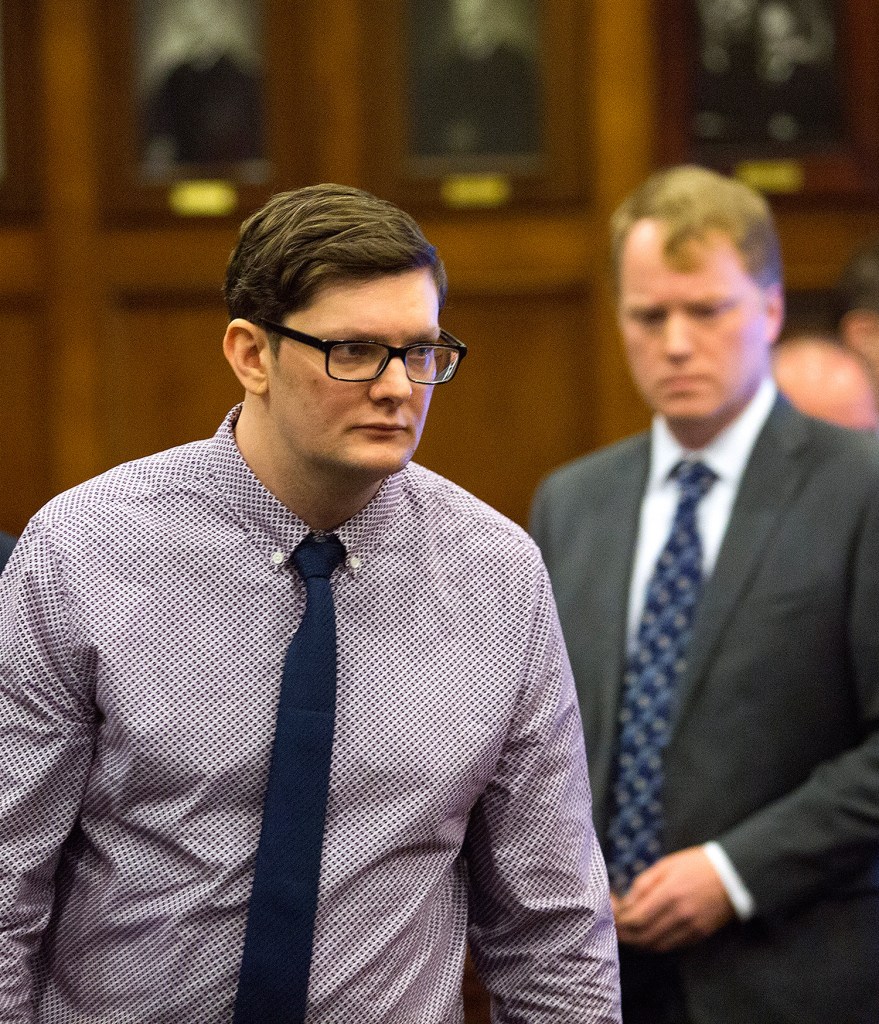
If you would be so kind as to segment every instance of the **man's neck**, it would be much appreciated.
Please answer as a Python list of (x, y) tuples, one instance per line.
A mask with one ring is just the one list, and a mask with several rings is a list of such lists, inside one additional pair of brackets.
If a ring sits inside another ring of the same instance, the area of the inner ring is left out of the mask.
[(341, 476), (336, 472), (323, 474), (315, 467), (309, 467), (308, 471), (288, 464), (283, 452), (274, 448), (261, 432), (260, 427), (249, 414), (245, 404), (234, 430), (235, 440), (241, 454), (250, 469), (263, 486), (286, 507), (312, 529), (324, 532), (332, 531), (362, 510), (378, 492), (384, 481), (365, 478), (353, 473), (347, 477)]

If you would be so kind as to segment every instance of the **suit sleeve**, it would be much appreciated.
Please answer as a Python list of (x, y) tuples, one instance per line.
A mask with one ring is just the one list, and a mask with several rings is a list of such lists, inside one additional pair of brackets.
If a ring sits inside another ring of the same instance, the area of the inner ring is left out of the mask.
[(13, 551), (16, 542), (15, 538), (5, 533), (0, 533), (0, 574)]
[(470, 940), (475, 962), (492, 995), (495, 1024), (556, 1024), (576, 1020), (586, 1024), (619, 1022), (616, 940), (603, 861), (590, 819), (590, 798), (580, 718), (570, 670), (547, 577), (541, 565), (517, 707), (494, 778), (473, 810), (466, 840), (470, 890)]
[(854, 543), (850, 566), (849, 605), (844, 614), (845, 643), (847, 650), (849, 687), (840, 686), (837, 700), (852, 700), (860, 734), (857, 742), (838, 756), (817, 765), (803, 784), (748, 817), (718, 838), (756, 902), (758, 915), (780, 914), (828, 893), (850, 887), (879, 889), (879, 491), (874, 492)]

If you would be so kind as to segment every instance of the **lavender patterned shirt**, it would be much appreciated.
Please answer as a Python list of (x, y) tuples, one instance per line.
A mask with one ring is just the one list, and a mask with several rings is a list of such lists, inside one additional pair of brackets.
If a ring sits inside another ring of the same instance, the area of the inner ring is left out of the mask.
[[(235, 409), (214, 437), (117, 468), (50, 501), (29, 525), (0, 583), (0, 1021), (97, 1024), (208, 1024), (231, 1021), (284, 654), (304, 610), (304, 588), (286, 560), (308, 529), (255, 479), (234, 444)], [(333, 576), (338, 632), (338, 706), (307, 1019), (322, 1024), (449, 1024), (462, 1021), (461, 972), (468, 936), (500, 1022), (618, 1022), (615, 940), (603, 864), (594, 838), (580, 722), (551, 592), (541, 560), (525, 532), (459, 488), (416, 464), (388, 478), (372, 502), (338, 530), (349, 557)]]

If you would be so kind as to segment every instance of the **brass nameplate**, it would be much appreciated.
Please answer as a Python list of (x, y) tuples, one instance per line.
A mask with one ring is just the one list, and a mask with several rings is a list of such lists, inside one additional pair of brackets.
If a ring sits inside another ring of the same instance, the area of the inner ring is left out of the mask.
[(755, 189), (767, 193), (781, 193), (790, 194), (802, 191), (804, 184), (804, 172), (801, 164), (794, 160), (765, 160), (761, 161), (744, 161), (736, 167), (735, 174), (738, 179)]
[(512, 195), (512, 186), (508, 177), (496, 174), (463, 174), (446, 177), (441, 183), (441, 197), (446, 205), (457, 208), (477, 207), (488, 208), (501, 206), (508, 202)]
[(222, 180), (189, 180), (179, 182), (172, 186), (169, 193), (169, 204), (174, 213), (186, 217), (218, 217), (228, 215), (235, 211), (238, 201), (237, 189), (230, 183)]

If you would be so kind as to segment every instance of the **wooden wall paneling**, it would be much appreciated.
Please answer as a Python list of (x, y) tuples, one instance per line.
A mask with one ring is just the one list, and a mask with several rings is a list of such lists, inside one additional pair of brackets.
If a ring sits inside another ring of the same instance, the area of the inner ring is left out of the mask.
[(44, 311), (35, 295), (15, 296), (0, 294), (0, 317), (4, 332), (4, 371), (0, 376), (0, 407), (3, 411), (3, 438), (0, 452), (0, 529), (19, 535), (30, 517), (52, 496), (53, 490), (46, 453), (51, 444), (51, 431), (49, 391), (50, 379), (49, 360)]
[(212, 434), (229, 408), (241, 399), (241, 389), (222, 354), (221, 344), (228, 318), (221, 292), (227, 260), (237, 240), (237, 230), (228, 225), (207, 222), (191, 229), (184, 225), (119, 229), (105, 232), (106, 245), (113, 255), (106, 272), (109, 300), (101, 348), (101, 363), (107, 370), (100, 397), (102, 464), (109, 465)]
[(104, 307), (103, 269), (110, 256), (98, 235), (98, 205), (95, 84), (96, 64), (91, 4), (70, 4), (62, 0), (44, 0), (42, 7), (40, 53), (42, 59), (46, 134), (44, 245), (41, 272), (46, 287), (47, 333), (51, 343), (48, 365), (48, 412), (52, 441), (46, 453), (53, 489), (59, 491), (93, 475), (99, 467), (100, 428), (96, 398), (100, 372), (98, 346)]
[(210, 295), (218, 306), (222, 306), (221, 288), (229, 255), (236, 244), (238, 233), (237, 225), (211, 223), (184, 223), (175, 226), (106, 231), (102, 236), (108, 257), (105, 270), (106, 286), (110, 295), (132, 294), (142, 292), (170, 293), (175, 291)]
[(40, 208), (44, 146), (44, 127), (41, 102), (39, 66), (34, 59), (38, 44), (38, 4), (31, 0), (4, 0), (0, 14), (0, 46), (3, 52), (0, 61), (0, 217), (6, 224), (32, 222)]
[(107, 467), (215, 433), (225, 413), (242, 398), (242, 390), (222, 354), (221, 343), (228, 319), (214, 292), (166, 292), (142, 291), (119, 296), (111, 316), (112, 327), (104, 338), (101, 355), (102, 381), (100, 392), (102, 431), (102, 461)]
[(525, 526), (534, 488), (547, 471), (590, 448), (595, 431), (591, 395), (595, 392), (594, 363), (595, 352), (589, 330), (590, 298), (583, 288), (564, 292), (509, 294), (471, 293), (459, 287), (449, 303), (442, 322), (468, 345), (469, 355), (451, 386), (436, 388), (417, 460), (450, 478)]
[(454, 298), (461, 288), (471, 291), (486, 290), (494, 294), (540, 291), (546, 293), (575, 286), (595, 273), (603, 260), (603, 250), (593, 237), (590, 219), (578, 210), (571, 213), (536, 213), (532, 211), (505, 211), (501, 213), (487, 213), (474, 211), (465, 217), (459, 215), (439, 216), (435, 212), (418, 218), (426, 235), (438, 249), (448, 270), (450, 296)]
[[(137, 0), (94, 0), (97, 16), (97, 54), (100, 66), (100, 83), (97, 96), (98, 124), (101, 149), (100, 175), (103, 218), (110, 225), (158, 227), (184, 223), (194, 232), (203, 223), (234, 226), (276, 192), (306, 184), (315, 179), (320, 137), (320, 98), (312, 87), (314, 37), (308, 29), (313, 17), (307, 5), (287, 4), (280, 0), (262, 0), (257, 7), (261, 11), (263, 51), (262, 88), (265, 135), (265, 160), (194, 163), (175, 162), (168, 172), (151, 175), (145, 169), (141, 131), (144, 101), (137, 84)], [(192, 201), (185, 212), (179, 207), (182, 186), (188, 186)], [(212, 202), (210, 196), (225, 197), (225, 202)]]
[(19, 534), (32, 514), (51, 496), (52, 489), (46, 453), (51, 447), (51, 367), (47, 344), (44, 286), (46, 275), (41, 256), (42, 240), (39, 224), (44, 148), (40, 64), (37, 58), (39, 7), (28, 0), (5, 0), (0, 11), (0, 43), (2, 47), (0, 85), (0, 222), (0, 315), (4, 330), (4, 371), (0, 383), (0, 403), (4, 416), (3, 442), (0, 448), (0, 529)]
[[(420, 112), (413, 110), (413, 68), (431, 72), (451, 53), (441, 44), (450, 33), (445, 12), (448, 5), (424, 5), (437, 20), (424, 42), (427, 51), (436, 43), (436, 54), (424, 56), (418, 64), (410, 46), (410, 20), (414, 15), (414, 4), (405, 0), (384, 0), (382, 4), (362, 3), (363, 47), (362, 76), (366, 87), (365, 122), (370, 141), (365, 153), (367, 182), (371, 188), (412, 209), (494, 206), (545, 208), (582, 202), (589, 188), (589, 155), (583, 144), (587, 137), (578, 129), (587, 116), (588, 104), (580, 57), (587, 41), (587, 5), (578, 0), (555, 0), (536, 4), (539, 36), (537, 51), (540, 128), (538, 146), (521, 152), (452, 151), (429, 155), (418, 153), (413, 140), (424, 125), (415, 121)], [(438, 78), (427, 95), (455, 82), (453, 69), (447, 79)]]
[(30, 517), (53, 495), (48, 456), (53, 440), (51, 343), (44, 305), (45, 272), (41, 257), (41, 233), (34, 227), (17, 227), (0, 230), (0, 318), (4, 331), (4, 372), (0, 378), (0, 407), (3, 411), (4, 430), (0, 456), (0, 529), (19, 535)]
[(879, 234), (879, 204), (848, 204), (844, 207), (829, 203), (804, 209), (792, 208), (780, 198), (774, 202), (781, 240), (786, 283), (788, 287), (798, 289), (826, 288), (833, 284), (850, 255), (870, 238)]
[(623, 198), (646, 178), (655, 165), (656, 137), (665, 127), (657, 122), (655, 92), (655, 59), (651, 0), (628, 0), (623, 5), (611, 0), (593, 0), (594, 37), (591, 52), (595, 62), (593, 78), (595, 122), (593, 126), (596, 154), (593, 216), (589, 228), (590, 243), (600, 251), (603, 263), (594, 276), (597, 350), (596, 375), (601, 385), (596, 397), (596, 444), (605, 444), (641, 430), (648, 420), (646, 410), (633, 385), (623, 353), (615, 317), (613, 289), (607, 268), (609, 216)]
[[(656, 0), (656, 37), (662, 53), (658, 88), (663, 129), (659, 139), (663, 162), (695, 161), (737, 174), (755, 185), (797, 197), (864, 196), (875, 199), (879, 191), (879, 76), (875, 75), (879, 46), (879, 23), (874, 0), (852, 0), (827, 6), (833, 22), (826, 35), (834, 44), (832, 57), (817, 53), (796, 56), (775, 81), (758, 73), (759, 44), (746, 41), (752, 30), (756, 36), (756, 11), (746, 14), (744, 40), (731, 31), (728, 38), (721, 33), (718, 47), (728, 46), (729, 67), (721, 72), (707, 72), (700, 60), (700, 20), (694, 0)], [(711, 105), (700, 112), (710, 118), (720, 138), (700, 138), (693, 125), (706, 99), (700, 88), (712, 93)], [(824, 37), (819, 19), (822, 11), (817, 7), (803, 16), (816, 19), (809, 42)]]
[(327, 0), (320, 4), (301, 5), (309, 11), (302, 20), (303, 37), (290, 37), (284, 42), (289, 54), (308, 60), (307, 90), (312, 95), (314, 131), (300, 143), (310, 148), (314, 158), (312, 173), (314, 182), (329, 181), (365, 188), (364, 153), (375, 141), (373, 134), (365, 130), (365, 109), (367, 98), (359, 72), (364, 62), (376, 59), (364, 37), (363, 19), (364, 13), (359, 0)]

